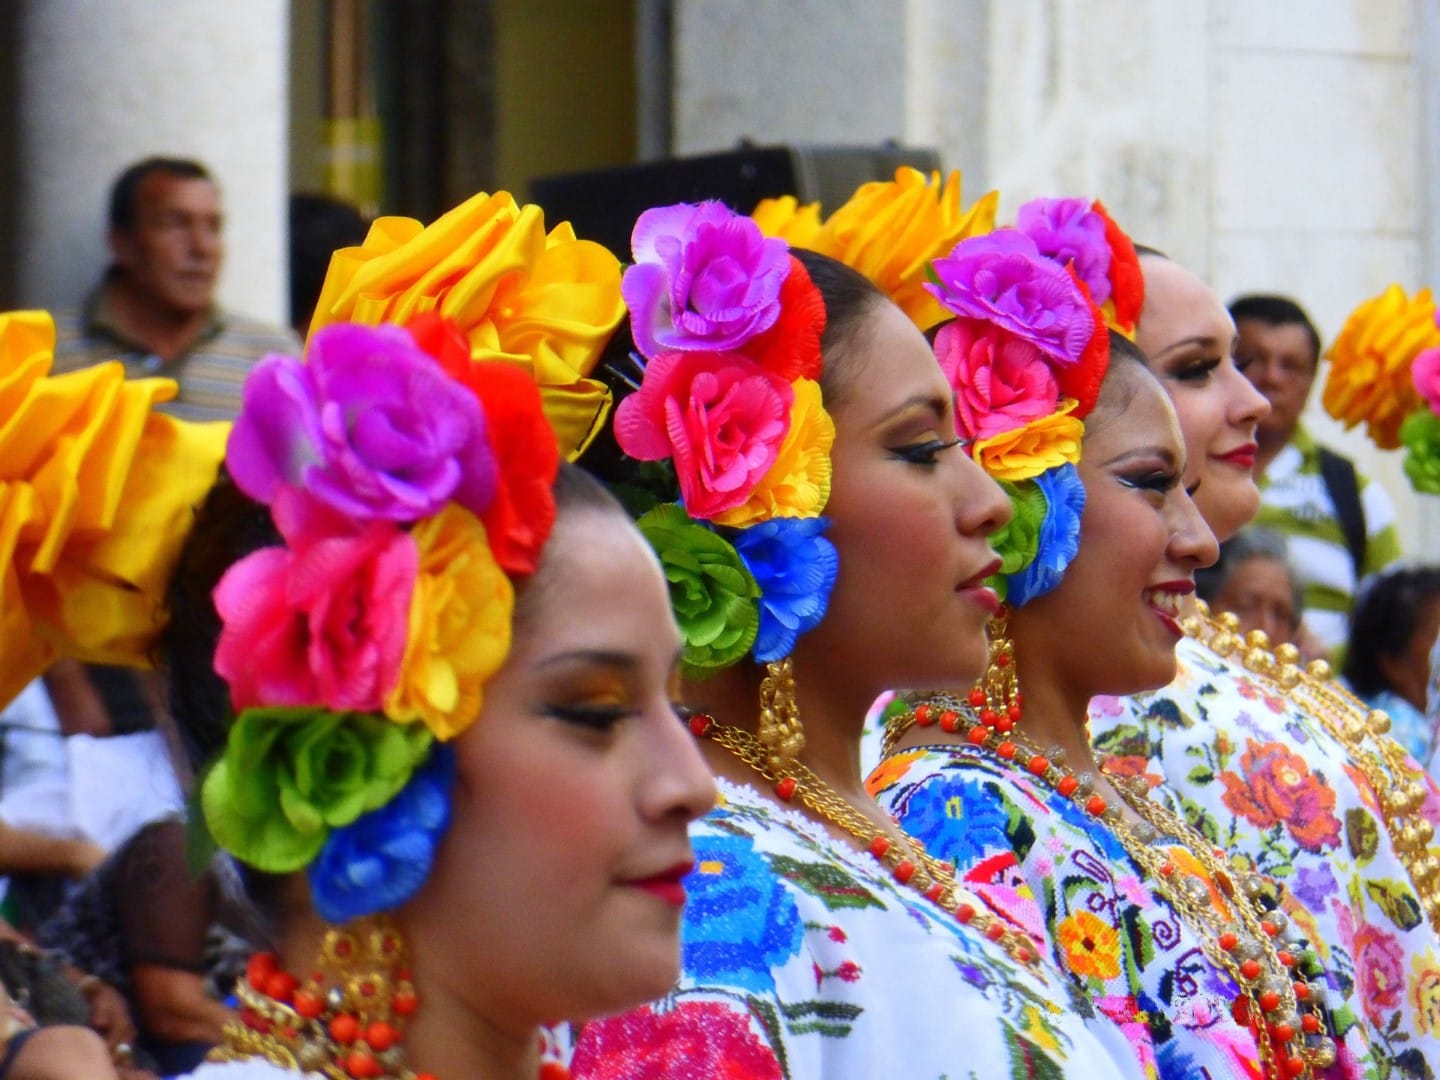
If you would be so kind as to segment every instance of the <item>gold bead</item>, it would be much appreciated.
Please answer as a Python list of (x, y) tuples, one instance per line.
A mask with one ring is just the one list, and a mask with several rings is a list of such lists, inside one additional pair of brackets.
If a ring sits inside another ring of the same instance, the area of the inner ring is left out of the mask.
[(1222, 631), (1214, 636), (1210, 643), (1212, 650), (1222, 657), (1227, 656), (1239, 646), (1239, 640), (1232, 634)]
[(1274, 660), (1265, 648), (1251, 645), (1245, 653), (1243, 659), (1244, 666), (1249, 670), (1263, 674)]
[(1331, 665), (1323, 659), (1315, 659), (1306, 666), (1306, 672), (1311, 678), (1321, 682), (1327, 681), (1331, 678), (1332, 672)]
[(1210, 615), (1210, 605), (1204, 600), (1197, 598), (1194, 601), (1196, 610), (1201, 617)]
[(1334, 1041), (1327, 1037), (1323, 1037), (1307, 1055), (1310, 1063), (1317, 1068), (1325, 1069), (1333, 1065), (1336, 1061), (1337, 1053)]
[(1239, 618), (1234, 612), (1220, 612), (1216, 617), (1216, 620), (1222, 628), (1233, 633), (1239, 630), (1240, 624)]
[(1186, 616), (1180, 620), (1181, 626), (1187, 636), (1194, 637), (1198, 637), (1201, 631), (1203, 624), (1201, 619), (1195, 616)]
[(1367, 722), (1370, 730), (1380, 735), (1388, 734), (1392, 725), (1390, 716), (1384, 710), (1374, 709), (1367, 714)]
[(1283, 689), (1293, 689), (1300, 681), (1302, 672), (1294, 662), (1286, 662), (1281, 664), (1276, 673), (1276, 680)]
[(1299, 649), (1293, 644), (1288, 642), (1282, 642), (1274, 648), (1275, 659), (1282, 664), (1293, 665), (1298, 664), (1300, 657)]
[(1358, 717), (1350, 717), (1345, 722), (1342, 728), (1343, 737), (1347, 742), (1354, 743), (1359, 741), (1365, 736), (1367, 729), (1364, 721)]
[(1245, 636), (1246, 645), (1253, 649), (1269, 650), (1271, 643), (1268, 634), (1264, 631), (1258, 628), (1248, 632)]
[(1416, 833), (1420, 844), (1427, 846), (1434, 837), (1434, 826), (1428, 819), (1421, 817), (1415, 822), (1414, 827)]

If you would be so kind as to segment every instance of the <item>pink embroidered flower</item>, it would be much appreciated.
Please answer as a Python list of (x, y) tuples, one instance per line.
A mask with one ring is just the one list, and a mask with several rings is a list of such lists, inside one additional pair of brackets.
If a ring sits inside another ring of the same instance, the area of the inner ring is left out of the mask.
[(1103, 305), (1112, 292), (1109, 276), (1111, 257), (1104, 218), (1093, 210), (1090, 201), (1078, 198), (1039, 198), (1022, 205), (1017, 213), (1016, 228), (1034, 240), (1040, 253), (1064, 266), (1069, 264), (1089, 289), (1094, 304)]
[(1006, 229), (962, 240), (947, 257), (935, 260), (932, 266), (939, 283), (926, 286), (944, 306), (956, 314), (992, 322), (1040, 348), (1062, 366), (1078, 364), (1096, 332), (1095, 309), (1068, 270), (1041, 254), (1032, 239), (1016, 230)]
[(995, 324), (972, 318), (959, 318), (941, 327), (933, 347), (941, 367), (956, 393), (957, 425), (967, 439), (986, 438), (1013, 430), (1054, 411), (1059, 397), (1059, 388), (1047, 358), (1034, 344), (1016, 337)]
[(639, 391), (626, 398), (618, 407), (614, 427), (617, 443), (626, 454), (641, 460), (673, 459), (686, 510), (692, 517), (707, 519), (744, 503), (775, 462), (789, 427), (794, 391), (790, 383), (741, 356), (708, 352), (665, 353), (649, 362)]
[(1413, 384), (1416, 390), (1427, 402), (1432, 412), (1440, 416), (1440, 348), (1431, 348), (1420, 352), (1413, 361), (1411, 371)]
[(1377, 1024), (1384, 1024), (1386, 1011), (1393, 1009), (1398, 1005), (1405, 990), (1404, 951), (1394, 936), (1369, 925), (1362, 925), (1355, 937), (1353, 953), (1356, 975), (1362, 989), (1362, 997), (1367, 1015)]
[(214, 602), (223, 624), (215, 655), (215, 669), (229, 683), (233, 707), (322, 705), (336, 711), (379, 711), (398, 674), (406, 640), (408, 612), (418, 567), (418, 553), (413, 539), (390, 522), (373, 522), (357, 527), (294, 489), (281, 488), (271, 512), (288, 546), (262, 548), (229, 567), (214, 591)]
[(574, 1076), (603, 1077), (607, 1080), (649, 1080), (654, 1077), (703, 1077), (709, 1080), (781, 1080), (783, 1074), (773, 1051), (756, 1033), (751, 1013), (742, 1002), (682, 1001), (669, 1008), (649, 1006), (613, 1017), (587, 1023), (579, 1031), (571, 1066)]
[(648, 210), (637, 219), (632, 235), (633, 264), (622, 277), (622, 294), (631, 314), (631, 331), (638, 350), (649, 359), (671, 351), (730, 351), (773, 326), (780, 314), (780, 292), (791, 266), (786, 242), (765, 237), (755, 222), (714, 201), (695, 205), (681, 204)]
[(281, 487), (301, 487), (317, 499), (354, 518), (410, 522), (428, 516), (452, 499), (479, 516), (490, 506), (498, 480), (498, 468), (487, 437), (484, 413), (475, 395), (446, 376), (437, 363), (400, 327), (335, 324), (316, 332), (304, 362), (275, 354), (258, 363), (245, 383), (243, 407), (227, 445), (227, 466), (240, 489), (261, 503), (272, 503)]

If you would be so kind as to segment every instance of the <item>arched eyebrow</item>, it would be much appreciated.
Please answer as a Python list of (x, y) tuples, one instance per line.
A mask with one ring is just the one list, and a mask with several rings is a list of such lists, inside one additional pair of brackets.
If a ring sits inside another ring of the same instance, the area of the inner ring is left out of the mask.
[(937, 395), (925, 393), (918, 393), (906, 399), (884, 414), (877, 422), (875, 426), (881, 426), (909, 411), (919, 408), (928, 410), (933, 413), (937, 420), (944, 420), (949, 413), (953, 400)]

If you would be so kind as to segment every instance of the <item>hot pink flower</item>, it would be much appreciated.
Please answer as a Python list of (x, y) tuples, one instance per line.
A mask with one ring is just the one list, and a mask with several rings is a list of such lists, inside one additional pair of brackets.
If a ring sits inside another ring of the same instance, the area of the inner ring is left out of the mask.
[(692, 352), (663, 354), (649, 363), (639, 391), (629, 396), (617, 409), (614, 430), (619, 447), (639, 460), (673, 459), (686, 510), (692, 517), (708, 519), (745, 501), (774, 463), (787, 432), (795, 392), (788, 381), (735, 354)]
[(780, 1080), (783, 1074), (773, 1051), (757, 1035), (750, 1011), (740, 1002), (682, 1001), (669, 1008), (645, 1007), (614, 1017), (587, 1023), (580, 1029), (571, 1066), (575, 1076), (602, 1076), (612, 1080), (637, 1080), (660, 1076), (704, 1077), (713, 1080)]
[(410, 535), (388, 522), (372, 522), (359, 528), (292, 488), (280, 490), (271, 511), (288, 546), (263, 548), (230, 566), (213, 593), (223, 625), (215, 656), (216, 671), (229, 682), (233, 707), (322, 705), (337, 711), (378, 711), (397, 678), (406, 639), (409, 607), (418, 567), (418, 552)]
[(1404, 952), (1394, 936), (1369, 925), (1363, 925), (1355, 936), (1353, 952), (1356, 976), (1362, 988), (1362, 996), (1368, 1016), (1378, 1024), (1383, 1023), (1385, 1010), (1394, 1009), (1405, 989)]
[(992, 322), (970, 318), (958, 318), (942, 327), (935, 340), (936, 357), (956, 393), (957, 422), (961, 432), (969, 439), (985, 438), (1019, 428), (1054, 411), (1059, 397), (1058, 384), (1046, 356), (1033, 344), (1017, 337)]
[(1415, 389), (1427, 402), (1432, 411), (1440, 416), (1440, 348), (1431, 348), (1420, 352), (1415, 358), (1412, 364), (1412, 378)]

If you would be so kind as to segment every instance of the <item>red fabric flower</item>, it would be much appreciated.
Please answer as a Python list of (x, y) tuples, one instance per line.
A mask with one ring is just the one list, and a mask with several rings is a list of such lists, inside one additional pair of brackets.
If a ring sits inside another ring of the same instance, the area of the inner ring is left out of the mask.
[(508, 575), (517, 576), (533, 573), (556, 516), (553, 487), (559, 464), (559, 449), (544, 412), (540, 392), (530, 375), (523, 369), (496, 362), (476, 363), (471, 360), (468, 343), (456, 324), (431, 311), (410, 321), (406, 327), (421, 348), (435, 357), (446, 374), (473, 391), (484, 408), (491, 448), (499, 467), (499, 483), (492, 503), (481, 517), (495, 560)]
[(811, 280), (804, 265), (791, 254), (790, 268), (779, 294), (780, 315), (771, 328), (747, 342), (738, 350), (764, 368), (791, 382), (798, 378), (819, 379), (822, 366), (820, 343), (826, 323), (826, 314), (822, 296)]
[(1055, 365), (1055, 375), (1062, 395), (1073, 398), (1079, 403), (1071, 415), (1080, 420), (1093, 409), (1102, 382), (1108, 369), (1109, 357), (1108, 329), (1103, 315), (1093, 302), (1088, 288), (1071, 267), (1067, 267), (1067, 271), (1085, 298), (1093, 319), (1093, 331), (1077, 363), (1069, 366)]
[(717, 1002), (686, 1001), (664, 1010), (647, 1007), (614, 1017), (585, 1024), (579, 1033), (572, 1065), (572, 1074), (602, 1080), (650, 1080), (655, 1077), (683, 1076), (720, 1080), (781, 1080), (782, 1074), (774, 1052), (756, 1035), (744, 1006)]
[(1267, 829), (1281, 823), (1299, 846), (1313, 852), (1338, 847), (1340, 839), (1340, 821), (1335, 815), (1336, 795), (1323, 778), (1312, 773), (1304, 759), (1279, 742), (1260, 743), (1250, 738), (1239, 762), (1242, 775), (1223, 770), (1219, 776), (1225, 788), (1222, 799), (1228, 809), (1260, 828)]
[(1091, 208), (1104, 220), (1106, 240), (1111, 250), (1111, 260), (1108, 275), (1111, 286), (1110, 302), (1114, 308), (1114, 324), (1123, 332), (1132, 333), (1137, 325), (1144, 298), (1143, 276), (1134, 245), (1130, 238), (1111, 217), (1101, 202), (1096, 199)]

